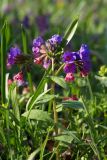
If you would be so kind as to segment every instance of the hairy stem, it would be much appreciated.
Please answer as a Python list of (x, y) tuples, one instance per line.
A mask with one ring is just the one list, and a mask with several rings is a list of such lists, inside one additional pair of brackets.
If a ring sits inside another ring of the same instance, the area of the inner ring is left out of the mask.
[[(56, 102), (54, 97), (53, 102), (53, 107), (54, 117), (55, 131), (55, 135), (59, 134), (58, 133), (58, 127), (57, 129), (56, 125), (58, 121), (58, 114), (56, 110)], [(54, 60), (52, 57), (52, 74), (54, 77), (55, 73), (55, 69), (54, 66), (55, 68)], [(55, 94), (55, 84), (53, 81), (52, 86), (52, 94)], [(59, 160), (59, 153), (57, 148), (56, 153), (56, 160)], [(57, 142), (56, 145), (57, 147)]]
[[(54, 98), (53, 100), (53, 105), (54, 119), (54, 120), (55, 125), (58, 121), (58, 115), (56, 109), (56, 102)], [(54, 68), (54, 59), (52, 57), (52, 75), (54, 76), (55, 73)], [(52, 86), (52, 93), (55, 94), (55, 83), (53, 81)]]

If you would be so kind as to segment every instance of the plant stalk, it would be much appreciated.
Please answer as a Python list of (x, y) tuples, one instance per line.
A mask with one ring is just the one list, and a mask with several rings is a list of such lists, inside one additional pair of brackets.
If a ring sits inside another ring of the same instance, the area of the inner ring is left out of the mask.
[[(56, 125), (58, 122), (58, 114), (56, 110), (56, 102), (54, 97), (53, 102), (53, 107), (54, 117), (55, 131), (55, 135), (59, 134), (58, 133), (58, 127), (57, 129)], [(55, 69), (54, 58), (52, 58), (52, 74), (54, 77), (55, 73)], [(53, 81), (52, 86), (52, 94), (55, 94), (55, 84)], [(58, 149), (57, 147), (56, 153), (56, 160), (59, 160), (59, 154)], [(57, 146), (57, 142), (56, 145)]]
[[(58, 114), (56, 110), (56, 102), (54, 98), (53, 100), (53, 105), (54, 119), (54, 120), (55, 125), (58, 121)], [(52, 75), (54, 76), (55, 73), (54, 68), (54, 59), (52, 57)], [(52, 86), (52, 94), (55, 94), (55, 83), (53, 81)], [(57, 135), (57, 130), (56, 133)]]

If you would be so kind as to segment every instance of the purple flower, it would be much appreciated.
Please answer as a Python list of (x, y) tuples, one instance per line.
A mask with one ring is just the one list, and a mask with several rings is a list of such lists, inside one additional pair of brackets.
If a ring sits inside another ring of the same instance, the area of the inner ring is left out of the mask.
[(83, 63), (82, 70), (83, 71), (87, 73), (89, 73), (91, 69), (91, 65), (90, 61), (87, 61)]
[(81, 60), (83, 64), (81, 67), (83, 69), (80, 69), (83, 76), (84, 74), (84, 76), (88, 75), (89, 71), (90, 73), (91, 67), (90, 56), (90, 52), (88, 46), (86, 44), (82, 44), (79, 52)]
[(33, 40), (33, 45), (32, 49), (34, 56), (35, 57), (39, 57), (40, 55), (40, 51), (42, 44), (43, 46), (45, 42), (44, 41), (42, 37), (39, 37)]
[(84, 61), (88, 61), (89, 60), (89, 56), (90, 52), (88, 46), (86, 44), (82, 44), (80, 50), (79, 49), (80, 58)]
[(79, 51), (77, 52), (75, 52), (76, 60), (76, 61), (80, 61), (81, 59)]
[(62, 57), (63, 61), (64, 63), (65, 61), (64, 72), (67, 73), (74, 73), (78, 71), (80, 71), (81, 76), (84, 77), (88, 75), (91, 69), (90, 54), (89, 56), (90, 52), (88, 46), (86, 44), (82, 44), (80, 50), (77, 52), (72, 52), (68, 51), (64, 53)]
[(40, 47), (43, 43), (44, 45), (44, 41), (42, 37), (39, 37), (33, 40), (33, 46), (36, 47)]
[(70, 62), (71, 63), (75, 61), (76, 59), (76, 52), (73, 52), (67, 51), (63, 54), (62, 58), (64, 63), (65, 62), (69, 62), (68, 63)]
[(64, 72), (67, 73), (75, 73), (76, 71), (76, 65), (73, 63), (66, 63), (64, 67)]
[(38, 47), (32, 47), (32, 50), (35, 57), (41, 56), (40, 55), (40, 48)]
[(57, 44), (57, 45), (61, 43), (62, 41), (62, 37), (60, 35), (56, 34), (52, 36), (49, 40), (49, 42), (53, 45)]
[(37, 17), (36, 18), (36, 22), (39, 30), (42, 35), (48, 30), (49, 26), (49, 15), (41, 15)]
[(12, 65), (15, 64), (15, 58), (19, 55), (21, 55), (21, 50), (17, 47), (14, 47), (10, 48), (10, 50), (8, 56), (8, 65)]
[(27, 15), (23, 18), (22, 23), (24, 26), (24, 27), (29, 28), (30, 26), (30, 21), (28, 16)]
[(43, 62), (43, 67), (46, 69), (48, 69), (51, 63), (51, 60), (47, 59), (44, 59)]
[(58, 35), (54, 35), (54, 36), (51, 37), (53, 38), (46, 40), (48, 41), (44, 41), (42, 37), (39, 37), (35, 39), (34, 38), (32, 50), (33, 51), (34, 59), (34, 63), (42, 65), (45, 69), (47, 69), (51, 63), (51, 57), (55, 55), (54, 54), (58, 45), (61, 43), (62, 39), (62, 37)]

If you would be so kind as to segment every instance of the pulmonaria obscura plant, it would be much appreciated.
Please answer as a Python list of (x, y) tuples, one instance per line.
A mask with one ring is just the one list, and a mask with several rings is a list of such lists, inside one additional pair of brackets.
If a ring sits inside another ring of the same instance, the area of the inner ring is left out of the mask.
[[(15, 137), (15, 144), (18, 143), (17, 150), (13, 145), (13, 141), (9, 144), (14, 151), (12, 154), (20, 153), (23, 155), (24, 148), (22, 151), (21, 145), (26, 144), (28, 153), (22, 157), (22, 159), (28, 159), (28, 155), (33, 153), (37, 150), (37, 157), (40, 151), (40, 159), (49, 152), (48, 156), (52, 155), (54, 157), (46, 158), (47, 159), (51, 159), (55, 157), (58, 160), (61, 158), (63, 148), (60, 149), (60, 142), (65, 142), (68, 150), (72, 142), (76, 144), (74, 146), (77, 150), (78, 141), (80, 141), (76, 138), (77, 141), (73, 142), (72, 134), (75, 139), (76, 136), (74, 131), (77, 124), (72, 125), (78, 118), (71, 122), (71, 121), (75, 116), (78, 112), (72, 112), (72, 109), (81, 109), (85, 108), (83, 103), (81, 99), (78, 98), (80, 97), (79, 86), (77, 90), (78, 79), (82, 81), (84, 76), (84, 81), (86, 80), (87, 86), (85, 87), (90, 87), (88, 82), (88, 78), (85, 79), (89, 74), (91, 69), (90, 52), (87, 44), (80, 45), (80, 48), (75, 51), (66, 50), (66, 47), (74, 34), (74, 31), (77, 25), (77, 19), (63, 37), (58, 34), (53, 35), (46, 39), (46, 37), (39, 36), (32, 40), (32, 45), (30, 49), (27, 43), (26, 32), (22, 32), (22, 49), (14, 44), (10, 49), (8, 53), (7, 60), (7, 66), (11, 66), (11, 69), (18, 70), (18, 73), (11, 74), (13, 73), (8, 74), (6, 78), (7, 82), (6, 95), (2, 93), (5, 91), (5, 75), (1, 76), (2, 83), (1, 88), (2, 88), (1, 101), (3, 105), (6, 104), (5, 110), (7, 115), (6, 119), (13, 122), (7, 124), (7, 132), (8, 130), (11, 138), (11, 135), (12, 127), (16, 130), (12, 135), (16, 134)], [(41, 67), (44, 74), (43, 76), (37, 72), (40, 67)], [(3, 64), (1, 70), (4, 71), (5, 64)], [(5, 52), (2, 51), (1, 54), (2, 59)], [(33, 158), (38, 159), (35, 154)], [(36, 76), (31, 73), (36, 72)], [(89, 88), (91, 99), (91, 89)], [(74, 117), (72, 117), (72, 113), (74, 113)], [(82, 134), (80, 132), (78, 138)], [(47, 147), (51, 148), (51, 152)], [(16, 119), (13, 117), (17, 116)], [(13, 121), (12, 117), (15, 119)], [(3, 46), (0, 48), (3, 49)], [(51, 141), (52, 145), (50, 146)], [(63, 146), (65, 149), (65, 145)], [(21, 140), (20, 142), (19, 137)]]

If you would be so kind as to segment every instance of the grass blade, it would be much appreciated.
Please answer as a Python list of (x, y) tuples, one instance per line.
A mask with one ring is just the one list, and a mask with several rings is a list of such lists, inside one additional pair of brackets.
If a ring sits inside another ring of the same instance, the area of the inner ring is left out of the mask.
[(66, 41), (67, 39), (67, 44), (68, 44), (74, 35), (78, 25), (78, 19), (75, 19), (69, 26), (65, 33), (64, 38)]
[[(23, 50), (24, 54), (27, 54), (28, 50), (27, 52), (27, 39), (25, 30), (23, 26), (23, 24), (21, 27), (22, 31), (21, 29), (22, 33), (22, 38)], [(33, 94), (33, 86), (31, 74), (28, 70), (29, 69), (25, 69), (27, 70), (27, 76), (30, 88), (31, 94)]]
[(5, 104), (6, 102), (5, 87), (5, 82), (6, 68), (6, 41), (5, 32), (6, 28), (6, 24), (5, 21), (1, 32), (1, 94), (2, 104)]

